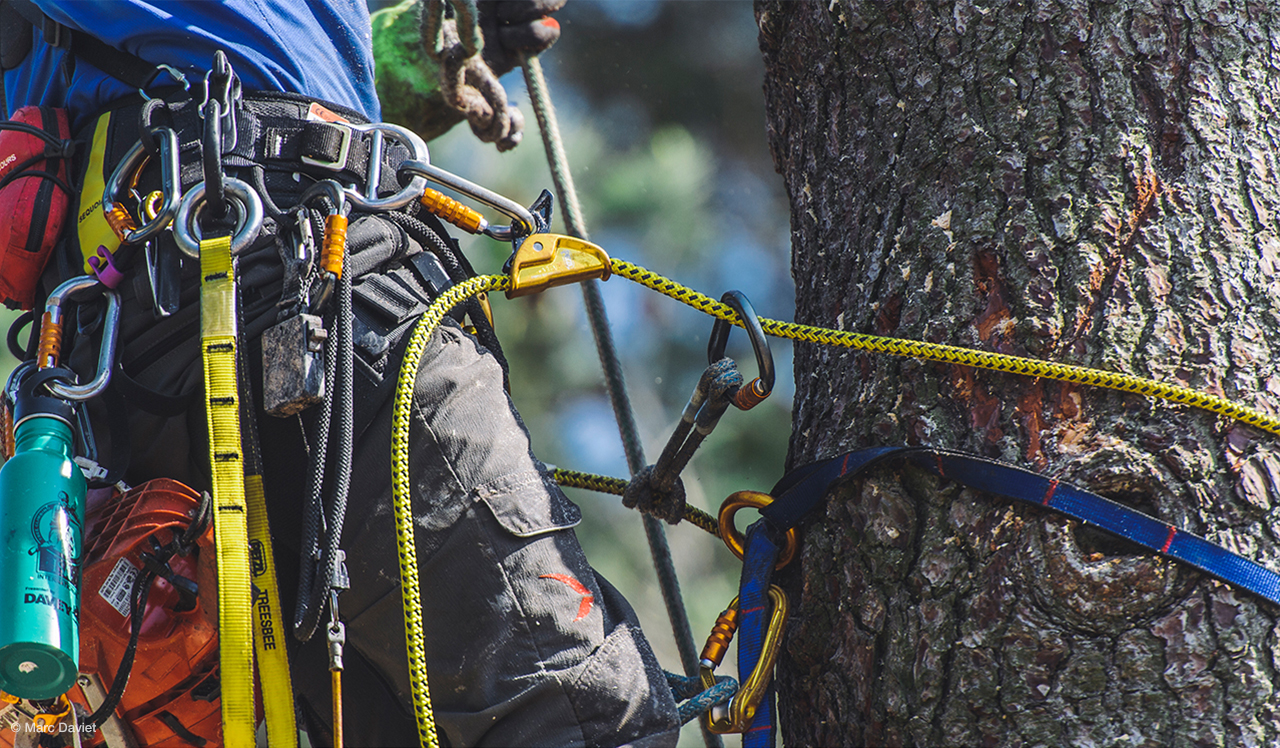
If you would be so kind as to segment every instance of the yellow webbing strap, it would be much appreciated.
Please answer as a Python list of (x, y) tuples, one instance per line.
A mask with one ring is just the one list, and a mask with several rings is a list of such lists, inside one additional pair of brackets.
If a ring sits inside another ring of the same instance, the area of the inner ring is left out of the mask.
[(93, 268), (88, 263), (88, 258), (96, 256), (98, 247), (105, 246), (112, 254), (119, 248), (120, 240), (108, 222), (101, 208), (106, 179), (104, 171), (108, 136), (112, 118), (109, 112), (100, 116), (96, 123), (89, 153), (88, 164), (80, 196), (77, 214), (77, 227), (83, 262), (83, 273), (93, 273)]
[(237, 366), (236, 291), (229, 236), (201, 240), (201, 338), (214, 508), (214, 524), (217, 555), (221, 704), (224, 745), (228, 748), (253, 748), (255, 741), (255, 712), (253, 678), (252, 596), (242, 446), (240, 429)]
[(244, 480), (248, 512), (248, 531), (252, 563), (254, 606), (254, 640), (267, 729), (268, 743), (273, 748), (296, 748), (298, 740), (292, 688), (274, 558), (274, 552), (268, 524), (264, 490), (261, 475), (248, 474)]

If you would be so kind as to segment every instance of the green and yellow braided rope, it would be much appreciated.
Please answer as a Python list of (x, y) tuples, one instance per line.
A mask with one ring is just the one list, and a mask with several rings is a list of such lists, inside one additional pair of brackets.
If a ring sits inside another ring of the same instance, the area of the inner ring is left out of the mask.
[[(624, 494), (629, 481), (623, 479), (582, 472), (559, 469), (552, 471), (552, 477), (560, 486), (577, 488), (620, 496)], [(683, 519), (719, 538), (720, 534), (717, 518), (695, 507), (685, 505)]]
[(409, 481), (409, 420), (416, 377), (422, 355), (432, 334), (449, 309), (467, 298), (490, 290), (504, 290), (508, 285), (507, 278), (498, 276), (478, 276), (453, 286), (437, 297), (424, 313), (412, 332), (399, 373), (393, 406), (392, 437), (392, 473), (394, 517), (397, 535), (402, 598), (412, 694), (421, 745), (438, 748), (427, 678), (421, 604)]
[[(1236, 403), (1221, 397), (1182, 386), (1164, 383), (1132, 375), (939, 344), (834, 330), (761, 318), (762, 330), (773, 336), (808, 342), (966, 366), (1134, 393), (1166, 401), (1188, 405), (1236, 420), (1280, 436), (1280, 419), (1248, 406)], [(637, 265), (622, 260), (612, 259), (613, 273), (627, 278), (705, 313), (740, 326), (736, 312), (726, 305)]]

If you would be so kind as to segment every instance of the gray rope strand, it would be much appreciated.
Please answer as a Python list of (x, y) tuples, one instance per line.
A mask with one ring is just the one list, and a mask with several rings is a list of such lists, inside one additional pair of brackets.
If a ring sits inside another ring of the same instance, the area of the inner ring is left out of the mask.
[[(605, 376), (606, 387), (619, 427), (630, 472), (633, 477), (645, 467), (644, 454), (633, 412), (626, 393), (621, 364), (612, 337), (598, 282), (590, 280), (581, 284), (588, 316)], [(533, 109), (537, 118), (554, 184), (566, 225), (571, 235), (587, 241), (588, 236), (545, 78), (537, 56), (525, 59), (523, 70)], [(682, 665), (687, 676), (696, 676), (699, 671), (697, 651), (665, 531), (661, 521), (645, 513), (643, 524)], [(703, 739), (707, 748), (722, 748), (722, 739), (702, 725)]]

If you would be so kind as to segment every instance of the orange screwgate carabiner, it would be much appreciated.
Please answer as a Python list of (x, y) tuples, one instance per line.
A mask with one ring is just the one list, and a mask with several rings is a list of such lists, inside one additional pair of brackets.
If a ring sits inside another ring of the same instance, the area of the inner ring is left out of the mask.
[[(708, 731), (719, 734), (744, 732), (749, 729), (767, 690), (781, 646), (782, 634), (789, 611), (789, 604), (786, 595), (778, 585), (771, 585), (768, 592), (772, 607), (760, 657), (755, 667), (726, 707), (714, 707), (706, 716)], [(719, 618), (702, 652), (700, 660), (700, 677), (704, 690), (715, 686), (714, 670), (720, 663), (737, 629), (739, 600), (736, 596)]]

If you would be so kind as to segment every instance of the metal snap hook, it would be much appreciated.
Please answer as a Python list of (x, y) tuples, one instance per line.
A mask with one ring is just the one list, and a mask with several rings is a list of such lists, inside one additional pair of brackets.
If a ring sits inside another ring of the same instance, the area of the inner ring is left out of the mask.
[[(236, 227), (231, 240), (231, 253), (235, 255), (248, 248), (257, 237), (263, 223), (263, 204), (260, 197), (249, 184), (236, 178), (226, 177), (224, 187), (236, 214)], [(173, 231), (175, 241), (182, 252), (193, 259), (199, 259), (199, 248), (202, 238), (198, 223), (200, 214), (206, 204), (206, 188), (203, 182), (193, 187), (182, 199), (178, 209)]]
[[(742, 410), (748, 410), (761, 402), (769, 396), (775, 383), (775, 371), (771, 349), (758, 317), (746, 296), (741, 291), (731, 290), (722, 295), (721, 302), (731, 307), (737, 313), (751, 341), (759, 371), (759, 376), (739, 389), (733, 400), (735, 406)], [(718, 317), (714, 324), (708, 347), (708, 363), (712, 364), (723, 358), (732, 324)]]

